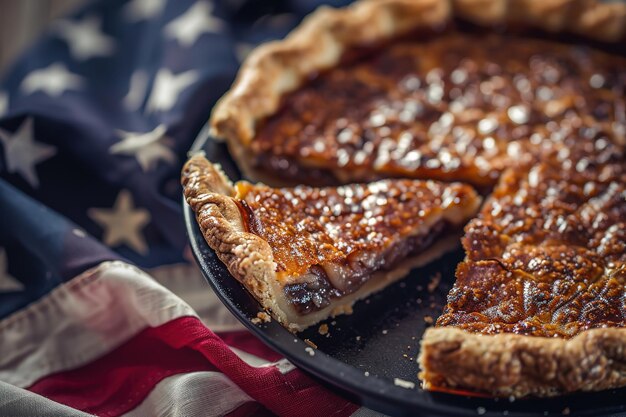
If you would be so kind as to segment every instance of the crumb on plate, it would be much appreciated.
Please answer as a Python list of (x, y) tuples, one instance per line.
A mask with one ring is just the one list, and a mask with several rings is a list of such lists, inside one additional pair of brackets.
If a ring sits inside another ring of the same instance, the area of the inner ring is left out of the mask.
[(256, 317), (251, 319), (251, 322), (256, 325), (260, 324), (261, 323), (267, 323), (271, 322), (271, 316), (265, 312), (259, 312)]
[(407, 381), (400, 378), (394, 378), (394, 385), (399, 386), (406, 389), (411, 389), (415, 388), (415, 383), (411, 382), (412, 381)]
[(427, 286), (427, 289), (429, 293), (433, 293), (438, 286), (441, 280), (441, 274), (442, 273), (438, 272), (432, 276), (430, 281)]

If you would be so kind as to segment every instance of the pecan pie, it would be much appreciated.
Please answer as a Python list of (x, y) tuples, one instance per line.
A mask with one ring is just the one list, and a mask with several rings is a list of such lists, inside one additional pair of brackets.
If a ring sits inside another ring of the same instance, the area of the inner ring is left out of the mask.
[(365, 185), (355, 184), (336, 187), (317, 188), (304, 186), (277, 189), (260, 184), (254, 185), (247, 182), (232, 184), (221, 171), (202, 156), (195, 156), (188, 161), (183, 170), (182, 178), (186, 200), (195, 212), (205, 239), (232, 273), (278, 321), (291, 330), (301, 330), (332, 315), (349, 312), (353, 303), (403, 277), (412, 268), (427, 263), (458, 244), (459, 232), (470, 217), (476, 214), (480, 199), (472, 187), (456, 183), (444, 184), (439, 182), (402, 179), (377, 181)]
[(491, 195), (479, 216), (468, 225), (463, 242), (467, 258), (458, 266), (457, 279), (444, 312), (433, 329), (426, 332), (419, 361), (425, 388), (465, 388), (497, 395), (553, 395), (578, 390), (597, 390), (626, 385), (626, 294), (625, 285), (626, 235), (625, 153), (626, 143), (626, 3), (586, 0), (364, 0), (342, 10), (320, 9), (284, 40), (262, 46), (249, 56), (230, 91), (221, 99), (210, 118), (214, 136), (225, 139), (234, 158), (248, 177), (278, 184), (285, 178), (314, 185), (395, 178), (465, 182)]

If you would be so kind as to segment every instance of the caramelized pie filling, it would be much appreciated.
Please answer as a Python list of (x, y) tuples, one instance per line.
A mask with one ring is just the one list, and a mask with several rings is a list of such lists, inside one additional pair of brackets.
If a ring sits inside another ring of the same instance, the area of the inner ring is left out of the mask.
[(488, 334), (506, 332), (528, 335), (569, 338), (589, 328), (626, 326), (626, 162), (614, 164), (563, 167), (561, 163), (541, 163), (527, 170), (514, 170), (507, 172), (477, 218), (468, 224), (463, 242), (468, 258), (457, 269), (457, 280), (450, 294), (444, 313), (437, 322), (438, 326), (456, 326), (470, 331)]
[(349, 255), (347, 260), (339, 264), (332, 264), (324, 268), (318, 265), (314, 265), (309, 268), (309, 273), (300, 278), (300, 282), (287, 285), (284, 290), (287, 298), (299, 314), (305, 314), (322, 309), (331, 303), (332, 299), (341, 297), (357, 290), (375, 273), (388, 271), (397, 266), (400, 262), (408, 257), (418, 255), (429, 247), (448, 231), (449, 225), (444, 221), (440, 221), (429, 229), (428, 233), (412, 236), (403, 241), (396, 243), (380, 254), (364, 254), (358, 259)]
[(626, 59), (586, 47), (510, 35), (462, 33), (451, 30), (445, 34), (399, 41), (312, 78), (308, 84), (285, 97), (281, 110), (260, 125), (250, 145), (257, 164), (268, 171), (306, 178), (312, 173), (317, 181), (337, 180), (341, 182), (387, 177), (405, 177), (468, 181), (476, 185), (493, 185), (503, 170), (511, 165), (553, 154), (563, 163), (582, 164), (590, 162), (607, 163), (619, 158), (626, 143), (626, 107), (624, 96), (626, 85)]
[[(470, 186), (459, 184), (444, 184), (432, 181), (400, 180), (384, 180), (364, 185), (351, 185), (334, 188), (316, 188), (304, 186), (278, 189), (244, 183), (237, 183), (240, 210), (244, 215), (246, 230), (266, 240), (272, 249), (278, 278), (285, 286), (285, 294), (297, 311), (303, 315), (318, 310), (329, 304), (331, 300), (356, 291), (376, 272), (391, 269), (408, 256), (418, 254), (449, 228), (460, 228), (465, 218), (474, 212), (477, 195)], [(443, 212), (455, 218), (444, 218)]]

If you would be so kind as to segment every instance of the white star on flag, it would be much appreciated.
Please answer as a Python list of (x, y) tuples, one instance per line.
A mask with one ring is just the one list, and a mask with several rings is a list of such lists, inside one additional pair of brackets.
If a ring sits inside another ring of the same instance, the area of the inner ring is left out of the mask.
[(1, 91), (0, 92), (0, 117), (4, 116), (8, 111), (9, 105), (9, 96), (7, 92)]
[(13, 134), (0, 128), (0, 142), (3, 144), (6, 166), (8, 173), (18, 173), (34, 188), (39, 187), (39, 180), (34, 166), (56, 154), (56, 148), (50, 145), (41, 143), (34, 140), (33, 127), (33, 119), (29, 117), (19, 127)]
[(147, 112), (158, 111), (163, 111), (170, 110), (176, 102), (180, 93), (198, 80), (199, 76), (197, 71), (191, 70), (174, 75), (169, 69), (162, 68), (157, 73), (151, 93), (147, 103)]
[(155, 169), (159, 161), (162, 160), (174, 164), (177, 160), (176, 154), (165, 144), (171, 144), (172, 139), (165, 135), (167, 129), (165, 125), (161, 124), (151, 131), (143, 133), (137, 132), (129, 132), (118, 130), (117, 132), (124, 139), (110, 147), (109, 152), (113, 154), (134, 155), (144, 172)]
[(224, 22), (212, 15), (213, 8), (213, 4), (203, 1), (199, 1), (192, 6), (184, 13), (166, 25), (164, 31), (166, 37), (176, 39), (182, 46), (187, 47), (192, 46), (203, 33), (217, 33), (225, 27)]
[(90, 218), (104, 229), (103, 238), (103, 242), (110, 247), (114, 247), (125, 244), (139, 254), (147, 254), (148, 247), (141, 231), (150, 221), (150, 213), (145, 209), (140, 208), (135, 209), (131, 193), (127, 190), (121, 190), (117, 197), (112, 209), (96, 208), (90, 208), (87, 213)]
[(25, 94), (31, 94), (37, 91), (42, 91), (53, 97), (57, 97), (63, 94), (64, 91), (72, 89), (79, 89), (83, 83), (83, 78), (68, 71), (64, 64), (60, 63), (54, 63), (47, 67), (32, 71), (22, 81), (20, 88)]
[(13, 277), (8, 273), (8, 262), (6, 252), (4, 248), (0, 248), (0, 292), (22, 291), (24, 288), (23, 284)]
[(57, 33), (59, 37), (65, 40), (73, 57), (78, 60), (86, 60), (92, 57), (99, 56), (107, 56), (112, 54), (115, 49), (115, 43), (113, 39), (101, 32), (101, 22), (99, 18), (94, 16), (90, 16), (82, 19), (82, 21), (62, 20), (58, 21), (53, 24), (53, 31)]
[(123, 11), (124, 15), (130, 22), (134, 22), (151, 19), (161, 14), (164, 8), (166, 0), (132, 0), (124, 6)]

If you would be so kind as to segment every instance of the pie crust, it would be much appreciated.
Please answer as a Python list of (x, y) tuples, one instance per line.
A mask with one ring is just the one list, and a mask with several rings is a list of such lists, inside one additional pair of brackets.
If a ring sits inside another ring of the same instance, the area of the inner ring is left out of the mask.
[[(182, 181), (186, 200), (196, 214), (200, 228), (207, 242), (230, 271), (281, 324), (293, 331), (299, 331), (328, 317), (350, 312), (353, 303), (405, 276), (411, 269), (425, 264), (458, 246), (460, 228), (477, 212), (481, 199), (472, 188), (466, 185), (413, 180), (389, 180), (362, 186), (356, 185), (333, 188), (277, 189), (242, 182), (232, 185), (219, 168), (199, 155), (191, 158), (183, 169)], [(367, 269), (361, 281), (330, 298), (327, 303), (303, 311), (298, 311), (299, 298), (287, 298), (286, 288), (308, 282), (313, 266), (336, 289), (342, 287), (338, 282), (355, 280), (350, 274), (363, 266)], [(310, 212), (319, 204), (325, 210), (330, 208), (322, 194), (329, 195), (336, 190), (363, 190), (361, 197), (356, 195), (342, 199), (345, 203), (333, 202), (332, 209), (341, 212), (330, 214), (323, 223), (333, 227), (317, 229), (318, 221)], [(411, 238), (419, 239), (413, 248), (403, 252), (397, 245), (409, 242)], [(376, 253), (382, 253), (386, 260), (374, 261)], [(291, 196), (283, 203), (274, 203), (286, 195)], [(332, 272), (345, 265), (345, 269), (332, 276)], [(382, 219), (385, 213), (392, 213), (390, 218)], [(438, 224), (450, 226), (435, 230)], [(370, 203), (378, 207), (364, 209)], [(294, 221), (297, 212), (304, 213)], [(313, 245), (305, 246), (310, 238)]]
[[(301, 87), (311, 74), (340, 65), (343, 54), (354, 47), (377, 44), (422, 28), (435, 28), (443, 26), (454, 18), (460, 18), (479, 26), (492, 27), (530, 27), (553, 33), (568, 33), (603, 42), (620, 42), (626, 40), (626, 4), (619, 2), (612, 3), (589, 0), (522, 0), (516, 1), (494, 0), (363, 0), (342, 10), (323, 8), (313, 14), (284, 40), (263, 45), (252, 52), (243, 65), (231, 89), (214, 108), (210, 121), (214, 137), (226, 140), (231, 152), (247, 176), (265, 179), (264, 174), (250, 165), (249, 145), (256, 135), (259, 123), (277, 112), (284, 95)], [(424, 337), (419, 361), (426, 388), (457, 387), (474, 389), (498, 396), (552, 396), (579, 390), (586, 391), (602, 390), (626, 385), (626, 328), (595, 328), (583, 331), (572, 338), (553, 338), (504, 333), (487, 336), (452, 327), (440, 327), (427, 330)]]
[(597, 391), (626, 385), (626, 328), (604, 328), (587, 330), (571, 339), (536, 337), (504, 333), (493, 335), (476, 334), (452, 327), (428, 328), (422, 340), (419, 362), (423, 370), (421, 377), (425, 380), (424, 389), (440, 389), (444, 387), (463, 387), (500, 396), (524, 397), (530, 394), (538, 396), (553, 396), (576, 391)]

